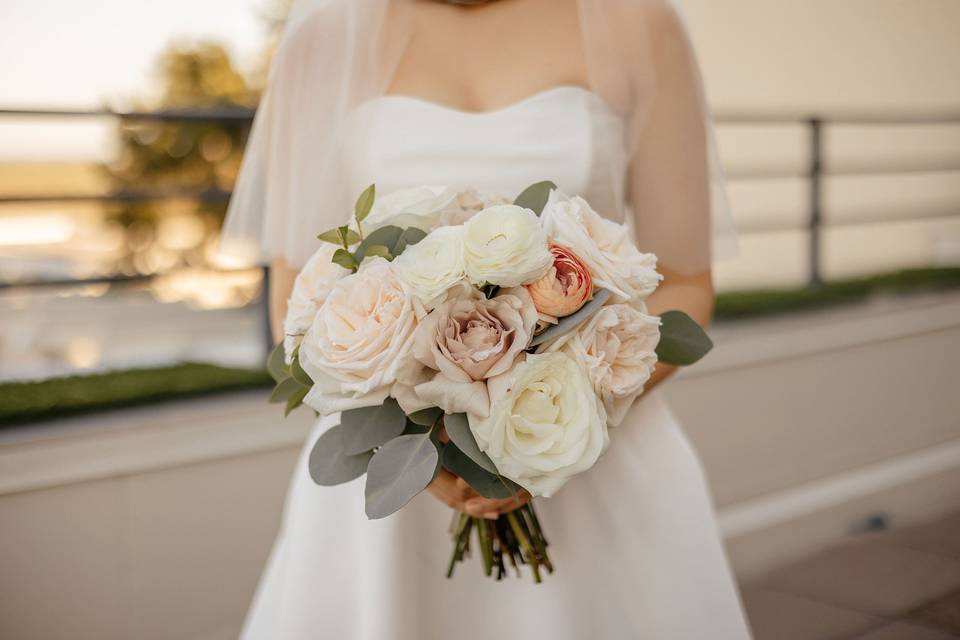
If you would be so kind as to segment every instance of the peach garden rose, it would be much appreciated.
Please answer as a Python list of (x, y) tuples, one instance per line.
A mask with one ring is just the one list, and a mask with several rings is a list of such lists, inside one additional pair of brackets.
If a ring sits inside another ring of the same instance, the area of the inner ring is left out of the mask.
[(538, 311), (549, 316), (560, 318), (574, 313), (590, 300), (593, 290), (593, 282), (589, 270), (574, 252), (565, 247), (551, 243), (549, 248), (554, 260), (553, 265), (544, 276), (527, 287)]

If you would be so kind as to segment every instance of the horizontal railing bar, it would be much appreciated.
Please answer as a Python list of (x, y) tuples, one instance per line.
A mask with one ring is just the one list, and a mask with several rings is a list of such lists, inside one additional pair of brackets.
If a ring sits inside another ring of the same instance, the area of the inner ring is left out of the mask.
[(177, 121), (229, 121), (244, 124), (252, 121), (255, 110), (239, 107), (220, 108), (165, 109), (154, 111), (118, 111), (101, 109), (0, 108), (0, 116), (52, 118), (114, 118), (134, 120)]
[(0, 204), (62, 203), (135, 203), (174, 199), (191, 199), (206, 202), (221, 202), (229, 200), (232, 191), (206, 189), (208, 190), (161, 190), (121, 192), (102, 194), (40, 194), (5, 196), (0, 196)]
[[(155, 274), (109, 275), (72, 279), (56, 279), (9, 281), (0, 281), (0, 291), (16, 289), (47, 289), (80, 288), (88, 286), (105, 285), (132, 285), (148, 283), (159, 278), (171, 275), (179, 271), (175, 269), (170, 271), (154, 273)], [(264, 267), (255, 265), (247, 268), (227, 269), (206, 269), (224, 275), (248, 272), (254, 270), (262, 271)]]
[[(824, 211), (824, 219), (819, 226), (823, 231), (833, 228), (865, 227), (897, 223), (926, 222), (954, 218), (960, 218), (960, 202), (955, 210), (947, 210), (908, 216), (859, 216), (855, 215), (831, 219), (829, 210)], [(741, 234), (764, 233), (783, 231), (810, 231), (806, 221), (798, 221), (792, 224), (773, 224), (741, 222), (736, 224), (736, 231)]]
[[(900, 113), (868, 112), (840, 112), (828, 113), (757, 111), (734, 111), (720, 110), (714, 113), (714, 120), (720, 124), (807, 124), (815, 119), (826, 125), (852, 125), (943, 124), (960, 123), (960, 111)], [(255, 113), (254, 109), (236, 107), (145, 110), (132, 110), (128, 111), (91, 108), (21, 108), (0, 108), (0, 116), (55, 118), (61, 117), (100, 118), (110, 118), (171, 121), (230, 121), (243, 123), (251, 121)]]

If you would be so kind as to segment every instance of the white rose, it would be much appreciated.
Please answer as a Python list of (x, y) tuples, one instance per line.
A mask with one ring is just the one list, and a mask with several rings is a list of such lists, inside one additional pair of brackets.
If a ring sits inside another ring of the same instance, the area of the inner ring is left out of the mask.
[(505, 287), (521, 286), (540, 279), (553, 263), (553, 257), (548, 249), (546, 235), (538, 217), (530, 210), (513, 205), (496, 205), (477, 213), (464, 224), (464, 254), (467, 276), (476, 285), (493, 284)]
[(284, 322), (284, 347), (288, 365), (291, 361), (293, 352), (300, 344), (304, 335), (311, 325), (320, 307), (338, 279), (351, 272), (332, 262), (332, 256), (338, 247), (331, 244), (323, 244), (307, 262), (296, 277), (291, 295), (288, 301), (287, 313)]
[(542, 223), (551, 241), (573, 250), (590, 269), (595, 286), (610, 290), (616, 302), (642, 301), (655, 290), (663, 277), (656, 271), (657, 261), (655, 254), (642, 254), (632, 242), (629, 228), (606, 219), (595, 212), (586, 201), (579, 197), (571, 198), (553, 190), (541, 217)]
[(450, 288), (465, 279), (465, 269), (463, 253), (463, 226), (449, 226), (435, 229), (418, 243), (408, 247), (394, 262), (401, 277), (408, 283), (427, 309), (432, 309)]
[(398, 190), (376, 198), (370, 213), (362, 224), (366, 233), (387, 225), (393, 225), (404, 228), (413, 227), (428, 231), (436, 227), (443, 214), (459, 207), (457, 203), (457, 193), (445, 187), (418, 187)]
[(603, 308), (575, 331), (563, 336), (549, 347), (549, 351), (560, 350), (581, 363), (588, 373), (595, 391), (604, 403), (610, 426), (619, 425), (634, 401), (642, 392), (657, 363), (656, 348), (660, 338), (660, 319), (646, 314), (643, 306), (639, 309), (627, 304), (614, 304)]
[(381, 404), (395, 381), (397, 372), (410, 351), (413, 333), (423, 312), (407, 285), (398, 277), (392, 264), (380, 257), (366, 259), (357, 272), (338, 280), (319, 310), (301, 345), (301, 365), (315, 383), (303, 401), (322, 414)]
[(469, 414), (471, 429), (481, 449), (488, 454), (501, 474), (515, 481), (535, 496), (551, 496), (573, 476), (589, 469), (594, 465), (609, 443), (605, 411), (586, 373), (576, 361), (562, 352), (530, 355), (510, 371), (487, 381), (492, 402), (490, 416), (485, 419)]

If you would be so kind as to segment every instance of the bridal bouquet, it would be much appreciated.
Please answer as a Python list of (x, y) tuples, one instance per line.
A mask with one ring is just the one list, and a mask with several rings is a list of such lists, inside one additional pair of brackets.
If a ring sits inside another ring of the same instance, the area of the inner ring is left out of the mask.
[[(351, 222), (319, 235), (322, 245), (297, 277), (285, 322), (285, 340), (271, 355), (268, 366), (277, 383), (271, 401), (286, 403), (287, 413), (304, 403), (321, 415), (340, 413), (340, 423), (319, 436), (308, 461), (313, 481), (328, 487), (366, 475), (365, 510), (369, 518), (383, 518), (397, 511), (429, 485), (443, 467), (463, 479), (482, 497), (505, 499), (524, 489), (534, 497), (550, 497), (572, 478), (594, 466), (609, 444), (608, 428), (618, 425), (660, 361), (684, 366), (698, 360), (713, 346), (695, 321), (677, 310), (656, 318), (648, 313), (644, 302), (661, 280), (654, 255), (641, 253), (631, 242), (628, 228), (600, 217), (583, 198), (565, 196), (545, 181), (529, 187), (512, 202), (482, 194), (427, 187), (403, 190), (377, 199), (373, 185), (360, 195)], [(505, 576), (507, 566), (527, 565), (539, 583), (542, 569), (552, 571), (547, 541), (531, 502), (495, 520), (458, 515), (452, 528), (453, 549), (448, 576), (469, 551), (473, 534), (487, 575)]]

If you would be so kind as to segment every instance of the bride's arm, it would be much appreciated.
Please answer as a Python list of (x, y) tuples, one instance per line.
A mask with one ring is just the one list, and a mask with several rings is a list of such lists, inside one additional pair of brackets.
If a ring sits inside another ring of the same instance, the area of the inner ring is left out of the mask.
[[(639, 247), (658, 256), (658, 269), (665, 279), (648, 301), (649, 312), (657, 316), (671, 309), (683, 310), (705, 328), (710, 322), (714, 305), (714, 293), (710, 271), (711, 233), (711, 182), (707, 122), (699, 70), (684, 26), (680, 18), (668, 5), (649, 11), (647, 18), (655, 75), (653, 98), (645, 107), (641, 106), (632, 123), (634, 152), (629, 172), (629, 192)], [(646, 389), (652, 388), (673, 372), (674, 367), (659, 364)]]
[[(648, 298), (647, 304), (649, 312), (654, 315), (659, 315), (668, 310), (683, 310), (703, 327), (707, 328), (711, 322), (714, 306), (714, 291), (710, 271), (695, 275), (687, 275), (660, 268), (665, 278), (655, 293)], [(659, 363), (650, 379), (644, 387), (648, 391), (661, 382), (676, 370), (675, 366)]]
[(284, 336), (283, 329), (284, 319), (286, 315), (288, 301), (298, 272), (284, 261), (279, 259), (272, 262), (269, 273), (269, 313), (272, 336), (275, 344), (281, 342)]

